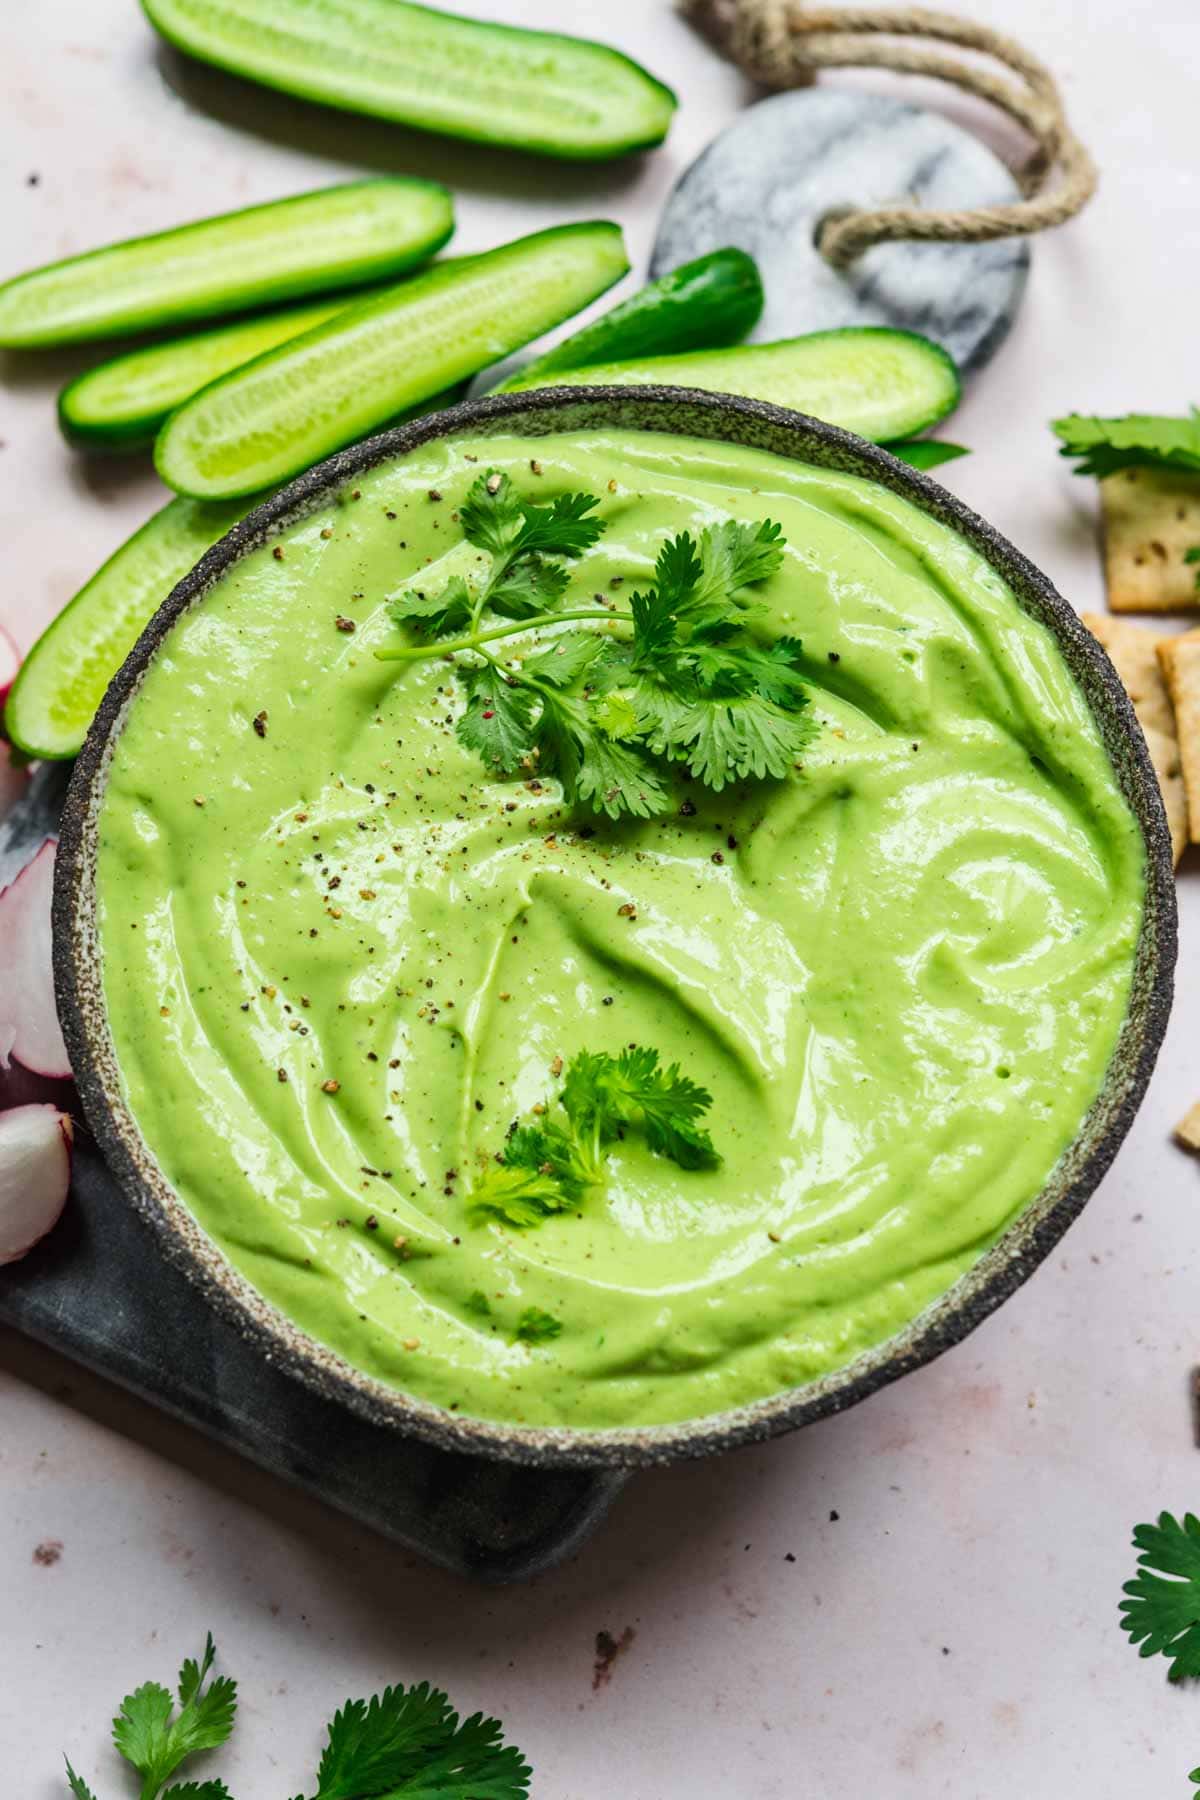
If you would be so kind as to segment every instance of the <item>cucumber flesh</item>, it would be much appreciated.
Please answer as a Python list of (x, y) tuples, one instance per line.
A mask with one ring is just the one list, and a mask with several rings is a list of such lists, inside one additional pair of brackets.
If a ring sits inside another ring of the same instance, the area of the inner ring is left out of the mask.
[(363, 296), (349, 295), (297, 306), (124, 354), (83, 373), (62, 390), (58, 404), (60, 425), (67, 439), (89, 449), (127, 451), (149, 446), (169, 413), (216, 378), (328, 320)]
[(14, 349), (58, 345), (220, 316), (263, 305), (397, 276), (430, 256), (448, 240), (454, 227), (450, 193), (438, 183), (408, 178), (382, 178), (355, 182), (203, 220), (151, 236), (129, 240), (24, 273), (0, 285), (0, 345)]
[(509, 385), (515, 390), (557, 385), (661, 385), (696, 388), (756, 398), (811, 415), (878, 441), (907, 438), (928, 428), (950, 413), (960, 398), (959, 376), (952, 360), (940, 346), (915, 334), (878, 327), (849, 327), (771, 343), (603, 364), (531, 379), (524, 372)]
[[(520, 386), (557, 371), (666, 353), (733, 345), (745, 337), (761, 315), (764, 296), (757, 265), (744, 251), (730, 247), (715, 251), (675, 269), (565, 339), (519, 371)], [(518, 386), (517, 376), (501, 384), (499, 392)]]
[(395, 0), (141, 0), (149, 20), (164, 37), (184, 52), (250, 79), (317, 102), (446, 135), (571, 159), (605, 158), (658, 144), (665, 137), (676, 103), (674, 93), (637, 64), (611, 48), (584, 39), (490, 23)]
[(4, 718), (6, 734), (21, 751), (32, 758), (60, 760), (76, 756), (107, 686), (159, 605), (206, 551), (247, 511), (246, 504), (209, 506), (174, 498), (118, 549), (58, 615), (28, 653), (8, 697)]
[(273, 485), (495, 361), (577, 311), (618, 280), (628, 267), (619, 227), (604, 221), (551, 228), (479, 256), (444, 262), (215, 381), (169, 417), (155, 445), (155, 462), (162, 479), (177, 491), (201, 499), (227, 499)]

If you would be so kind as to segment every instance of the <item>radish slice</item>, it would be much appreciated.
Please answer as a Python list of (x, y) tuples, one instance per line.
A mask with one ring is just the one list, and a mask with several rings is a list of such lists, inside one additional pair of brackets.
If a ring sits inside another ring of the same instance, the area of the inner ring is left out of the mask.
[(4, 626), (0, 624), (0, 715), (2, 715), (11, 688), (16, 678), (21, 662), (20, 653), (14, 640)]
[(10, 1056), (36, 1074), (58, 1078), (70, 1077), (71, 1070), (58, 1021), (53, 988), (51, 940), (51, 900), (57, 839), (48, 838), (11, 884), (0, 893), (0, 1068), (8, 1069)]
[(13, 1262), (24, 1256), (52, 1229), (63, 1211), (69, 1186), (72, 1119), (50, 1105), (30, 1105), (0, 1113), (0, 1265)]

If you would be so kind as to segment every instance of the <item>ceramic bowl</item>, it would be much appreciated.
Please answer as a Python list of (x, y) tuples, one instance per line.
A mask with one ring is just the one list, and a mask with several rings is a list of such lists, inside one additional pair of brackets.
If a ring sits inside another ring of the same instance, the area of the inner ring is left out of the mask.
[[(254, 511), (215, 546), (165, 600), (109, 688), (75, 768), (62, 821), (54, 909), (56, 984), (63, 1029), (89, 1124), (128, 1201), (150, 1225), (159, 1248), (250, 1341), (314, 1390), (372, 1420), (446, 1448), (539, 1466), (630, 1466), (708, 1454), (782, 1433), (844, 1409), (955, 1345), (1025, 1281), (1073, 1221), (1108, 1168), (1142, 1099), (1165, 1029), (1172, 994), (1176, 917), (1171, 847), (1157, 783), (1127, 696), (1103, 652), (1050, 582), (997, 532), (938, 485), (871, 444), (822, 422), (768, 404), (685, 389), (616, 387), (533, 391), (473, 401), (377, 435), (318, 464)], [(363, 472), (447, 434), (543, 433), (596, 427), (671, 432), (744, 445), (868, 478), (898, 493), (963, 536), (1007, 582), (1023, 609), (1051, 630), (1095, 717), (1118, 781), (1145, 838), (1147, 892), (1128, 1009), (1101, 1089), (1039, 1196), (960, 1280), (901, 1332), (823, 1378), (724, 1413), (676, 1424), (606, 1430), (522, 1427), (465, 1418), (385, 1386), (359, 1371), (294, 1325), (242, 1277), (201, 1229), (158, 1167), (123, 1099), (102, 989), (95, 888), (97, 832), (111, 755), (143, 676), (179, 617), (242, 557)]]

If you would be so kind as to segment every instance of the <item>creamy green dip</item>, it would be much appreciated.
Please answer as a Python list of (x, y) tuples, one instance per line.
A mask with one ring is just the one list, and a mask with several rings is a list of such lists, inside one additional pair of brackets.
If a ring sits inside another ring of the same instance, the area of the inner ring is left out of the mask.
[[(865, 481), (746, 450), (656, 434), (588, 434), (442, 442), (375, 473), (238, 564), (176, 625), (151, 665), (117, 744), (100, 822), (99, 887), (104, 988), (127, 1100), (159, 1165), (234, 1265), (289, 1317), (369, 1374), (430, 1401), (494, 1420), (594, 1428), (682, 1420), (750, 1401), (838, 1368), (901, 1328), (961, 1276), (1041, 1188), (1098, 1089), (1124, 1014), (1143, 901), (1143, 849), (1088, 710), (1053, 641), (968, 545), (902, 499)], [(719, 795), (680, 785), (680, 813), (622, 828), (563, 811), (557, 786), (491, 779), (452, 733), (462, 696), (445, 661), (381, 664), (371, 650), (396, 639), (384, 602), (461, 542), (453, 512), (477, 472), (494, 465), (536, 499), (582, 488), (600, 496), (608, 531), (578, 567), (572, 591), (585, 597), (646, 577), (664, 536), (724, 515), (780, 522), (788, 556), (766, 588), (769, 630), (803, 637), (821, 729), (794, 777)], [(613, 1148), (606, 1191), (529, 1231), (476, 1220), (466, 1200), (476, 1156), (501, 1149), (509, 1122), (552, 1094), (557, 1057), (649, 1044), (709, 1088), (720, 1170), (688, 1173), (653, 1155), (636, 1134)], [(532, 1305), (562, 1324), (551, 1343), (519, 1342), (516, 1321)]]

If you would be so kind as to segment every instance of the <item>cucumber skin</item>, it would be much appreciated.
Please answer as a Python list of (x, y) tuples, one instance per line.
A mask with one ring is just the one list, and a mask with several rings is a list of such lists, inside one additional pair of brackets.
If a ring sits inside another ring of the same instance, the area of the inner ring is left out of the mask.
[[(488, 352), (473, 370), (459, 369), (450, 376), (451, 387), (548, 329), (608, 289), (629, 270), (620, 227), (607, 221), (586, 221), (564, 226), (552, 227), (470, 257), (444, 263), (358, 307), (349, 308), (328, 323), (261, 356), (213, 382), (169, 416), (155, 441), (154, 460), (159, 477), (179, 494), (199, 500), (225, 500), (252, 495), (286, 480), (351, 442), (396, 421), (396, 413), (390, 409), (363, 426), (356, 424), (343, 436), (320, 443), (314, 454), (299, 447), (296, 460), (273, 470), (263, 478), (234, 487), (230, 481), (205, 489), (189, 484), (189, 475), (178, 465), (173, 454), (172, 435), (192, 407), (204, 404), (221, 390), (270, 365), (301, 355), (332, 333), (353, 330), (363, 317), (373, 316), (395, 304), (402, 308), (416, 290), (418, 300), (425, 296), (421, 283), (445, 285), (448, 273), (458, 267), (467, 269), (510, 254), (514, 249), (565, 236), (601, 232), (618, 256), (585, 300), (572, 304), (522, 339)], [(430, 393), (403, 406), (401, 417), (431, 411), (447, 387), (444, 372), (439, 372)], [(397, 328), (404, 326), (401, 310)]]
[(746, 253), (733, 247), (713, 251), (668, 273), (546, 352), (500, 386), (502, 393), (557, 371), (669, 352), (725, 347), (741, 341), (761, 316), (764, 298), (758, 267)]
[[(139, 0), (151, 26), (177, 50), (246, 79), (320, 105), (362, 116), (378, 117), (414, 129), (467, 142), (519, 150), (563, 161), (600, 161), (655, 148), (665, 140), (678, 100), (677, 93), (629, 56), (594, 39), (501, 24), (401, 0), (391, 0), (393, 7), (430, 18), (449, 17), (456, 26), (476, 28), (487, 37), (539, 42), (549, 48), (563, 44), (576, 53), (581, 47), (633, 72), (657, 98), (664, 114), (661, 125), (633, 136), (620, 136), (586, 149), (542, 133), (492, 132), (464, 125), (453, 128), (420, 120), (401, 110), (392, 111), (364, 102), (357, 104), (336, 94), (322, 93), (300, 81), (287, 81), (248, 67), (234, 57), (221, 57), (197, 46), (180, 24), (170, 22), (171, 0)], [(487, 42), (480, 44), (481, 59), (487, 60)]]
[[(629, 369), (638, 370), (638, 360), (594, 366), (575, 371), (563, 370), (553, 373), (544, 383), (526, 378), (524, 370), (508, 384), (509, 391), (526, 391), (541, 385), (552, 386), (571, 385), (573, 378), (581, 385), (606, 385), (610, 379), (618, 385), (663, 385), (706, 389), (704, 375), (727, 357), (755, 358), (758, 352), (850, 339), (882, 338), (907, 341), (919, 347), (946, 381), (946, 397), (933, 410), (906, 421), (902, 431), (888, 430), (880, 436), (903, 442), (938, 424), (955, 409), (961, 398), (961, 379), (956, 364), (942, 346), (916, 333), (887, 327), (851, 326), (827, 330), (771, 343), (645, 359), (641, 366), (644, 372), (630, 380)], [(740, 390), (722, 384), (708, 391), (734, 393)]]
[[(381, 177), (346, 183), (193, 221), (167, 230), (120, 241), (20, 273), (0, 284), (0, 348), (37, 349), (131, 335), (146, 330), (218, 318), (257, 306), (361, 286), (369, 282), (398, 277), (428, 259), (448, 242), (454, 231), (453, 201), (449, 190), (439, 183), (415, 177)], [(5, 328), (3, 317), (5, 298), (46, 275), (111, 258), (127, 247), (176, 242), (192, 234), (241, 220), (244, 226), (248, 215), (272, 214), (328, 196), (389, 186), (424, 190), (429, 197), (441, 196), (445, 218), (437, 229), (393, 252), (378, 251), (355, 268), (340, 264), (334, 271), (315, 267), (264, 283), (246, 282), (227, 298), (195, 298), (140, 308), (128, 303), (122, 310), (89, 321), (49, 328), (39, 325), (14, 332)]]
[[(4, 731), (13, 745), (26, 756), (40, 760), (71, 760), (80, 750), (91, 718), (85, 722), (75, 737), (40, 738), (37, 729), (21, 718), (27, 692), (32, 690), (42, 662), (54, 654), (55, 640), (71, 632), (71, 615), (86, 609), (98, 586), (136, 556), (148, 538), (152, 543), (180, 522), (185, 531), (198, 522), (195, 537), (154, 604), (141, 619), (109, 673), (111, 679), (158, 606), (201, 556), (249, 510), (247, 503), (206, 508), (174, 497), (118, 548), (85, 583), (39, 637), (23, 661), (8, 696), (4, 716)], [(206, 513), (210, 517), (202, 524), (198, 523)], [(188, 517), (189, 512), (198, 516), (196, 522)]]

